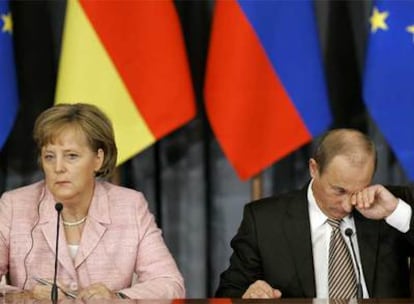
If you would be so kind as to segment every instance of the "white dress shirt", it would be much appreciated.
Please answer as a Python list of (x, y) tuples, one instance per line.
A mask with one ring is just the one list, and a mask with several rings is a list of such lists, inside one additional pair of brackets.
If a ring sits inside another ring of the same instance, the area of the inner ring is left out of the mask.
[[(312, 189), (313, 180), (309, 185), (307, 194), (309, 203), (308, 208), (310, 217), (311, 233), (315, 274), (316, 294), (317, 298), (323, 298), (327, 299), (329, 297), (328, 288), (328, 267), (329, 245), (331, 231), (331, 227), (327, 222), (328, 217), (323, 213), (316, 202)], [(351, 236), (355, 251), (356, 259), (351, 255), (354, 265), (355, 273), (358, 273), (356, 263), (359, 264), (361, 285), (363, 290), (363, 298), (369, 298), (368, 291), (366, 285), (360, 258), (357, 235), (354, 220), (352, 215), (348, 215), (342, 220), (340, 227), (343, 236), (350, 252), (351, 250), (349, 239), (344, 232), (347, 228), (351, 228), (354, 233)], [(408, 231), (411, 218), (411, 207), (403, 201), (399, 199), (397, 207), (392, 214), (385, 219), (387, 223), (400, 231), (404, 233)]]

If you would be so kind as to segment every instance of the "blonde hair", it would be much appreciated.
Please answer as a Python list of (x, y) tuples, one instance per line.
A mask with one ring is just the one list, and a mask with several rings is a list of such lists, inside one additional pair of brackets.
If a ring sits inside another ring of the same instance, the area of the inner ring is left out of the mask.
[(91, 104), (79, 103), (74, 104), (58, 104), (42, 112), (37, 118), (34, 125), (33, 138), (37, 145), (39, 155), (43, 147), (48, 144), (53, 143), (62, 131), (68, 128), (73, 128), (81, 132), (86, 136), (88, 144), (92, 151), (97, 152), (101, 148), (104, 152), (104, 160), (101, 168), (96, 174), (97, 177), (111, 177), (116, 166), (117, 155), (117, 151), (112, 124), (108, 117), (97, 107)]

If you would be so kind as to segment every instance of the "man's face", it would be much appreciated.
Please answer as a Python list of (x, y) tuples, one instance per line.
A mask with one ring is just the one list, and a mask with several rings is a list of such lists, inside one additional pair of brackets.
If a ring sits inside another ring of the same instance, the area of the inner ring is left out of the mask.
[(318, 165), (314, 159), (310, 159), (309, 166), (311, 175), (314, 180), (312, 188), (317, 204), (324, 214), (330, 218), (341, 219), (349, 213), (345, 210), (350, 210), (351, 206), (350, 198), (352, 194), (361, 190), (370, 185), (374, 171), (374, 158), (368, 157), (366, 161), (355, 163), (345, 156), (339, 155), (333, 158), (321, 175)]

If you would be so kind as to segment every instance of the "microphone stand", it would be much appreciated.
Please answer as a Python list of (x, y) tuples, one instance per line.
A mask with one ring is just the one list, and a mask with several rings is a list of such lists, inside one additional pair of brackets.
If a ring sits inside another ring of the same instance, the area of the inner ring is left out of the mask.
[(352, 254), (356, 265), (357, 271), (357, 299), (361, 299), (363, 298), (363, 294), (361, 282), (361, 274), (359, 265), (356, 255), (351, 237), (353, 235), (353, 231), (350, 227), (345, 230), (345, 234), (348, 236), (351, 247)]
[(57, 278), (58, 258), (58, 250), (59, 238), (60, 218), (60, 214), (64, 206), (60, 203), (55, 203), (55, 208), (57, 212), (57, 223), (56, 242), (55, 261), (54, 270), (54, 274), (53, 283), (51, 291), (51, 299), (53, 303), (56, 303), (58, 299), (58, 288), (56, 282)]

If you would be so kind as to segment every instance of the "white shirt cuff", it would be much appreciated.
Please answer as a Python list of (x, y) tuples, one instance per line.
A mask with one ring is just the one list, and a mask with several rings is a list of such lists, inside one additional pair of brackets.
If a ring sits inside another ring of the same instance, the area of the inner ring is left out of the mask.
[(410, 226), (411, 219), (412, 213), (412, 209), (407, 203), (400, 199), (398, 199), (398, 203), (396, 209), (385, 219), (388, 224), (401, 232), (405, 233), (409, 230)]

